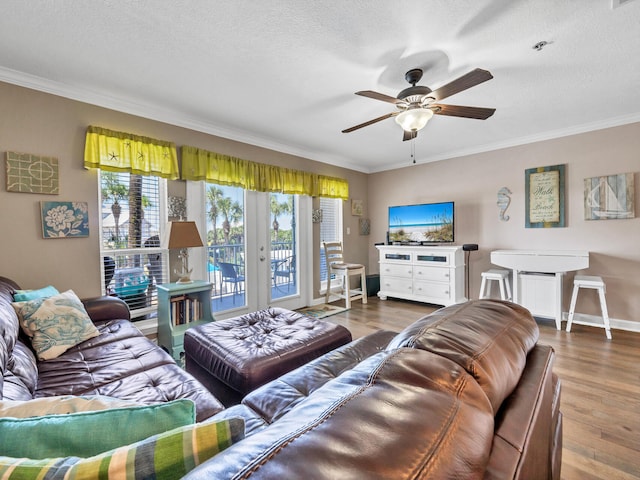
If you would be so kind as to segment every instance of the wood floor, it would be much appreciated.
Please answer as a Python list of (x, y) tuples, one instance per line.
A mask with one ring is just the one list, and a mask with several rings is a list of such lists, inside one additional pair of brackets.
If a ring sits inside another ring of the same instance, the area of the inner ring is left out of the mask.
[[(613, 330), (613, 340), (607, 341), (603, 329), (574, 325), (571, 333), (556, 330), (554, 322), (541, 320), (538, 324), (540, 328), (540, 342), (553, 346), (556, 353), (555, 371), (562, 381), (561, 410), (564, 416), (562, 478), (568, 480), (589, 480), (640, 479), (640, 333)], [(435, 307), (417, 303), (395, 300), (380, 301), (375, 297), (369, 297), (369, 303), (364, 305), (359, 301), (353, 302), (351, 310), (327, 318), (351, 330), (354, 339), (380, 329), (399, 331), (420, 317), (434, 311)]]

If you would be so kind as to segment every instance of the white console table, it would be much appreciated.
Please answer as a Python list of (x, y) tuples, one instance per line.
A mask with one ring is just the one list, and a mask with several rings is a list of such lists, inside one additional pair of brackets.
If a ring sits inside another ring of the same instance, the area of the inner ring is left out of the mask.
[(535, 316), (555, 319), (557, 329), (561, 330), (562, 310), (562, 284), (563, 276), (566, 272), (589, 268), (589, 251), (519, 250), (496, 250), (491, 253), (491, 263), (500, 266), (508, 268), (513, 270), (513, 301), (527, 308)]
[(467, 300), (464, 294), (464, 270), (465, 266), (462, 247), (456, 246), (410, 246), (378, 245), (380, 273), (380, 289), (378, 296), (382, 300), (392, 297), (446, 306), (457, 303), (461, 303)]

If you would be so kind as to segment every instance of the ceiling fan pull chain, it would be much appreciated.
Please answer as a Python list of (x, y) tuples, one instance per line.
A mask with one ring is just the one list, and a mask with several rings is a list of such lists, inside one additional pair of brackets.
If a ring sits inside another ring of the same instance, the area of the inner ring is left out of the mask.
[(415, 138), (417, 137), (415, 137), (411, 140), (410, 145), (411, 143), (411, 153), (412, 163), (415, 164), (416, 164), (415, 151)]

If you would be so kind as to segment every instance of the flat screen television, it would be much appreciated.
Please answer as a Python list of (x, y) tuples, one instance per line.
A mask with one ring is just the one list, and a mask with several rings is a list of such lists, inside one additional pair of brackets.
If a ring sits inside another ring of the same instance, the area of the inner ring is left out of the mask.
[(439, 203), (430, 203), (414, 205), (390, 206), (388, 210), (388, 229), (389, 243), (412, 243), (429, 244), (450, 243), (454, 242), (454, 202), (443, 202)]

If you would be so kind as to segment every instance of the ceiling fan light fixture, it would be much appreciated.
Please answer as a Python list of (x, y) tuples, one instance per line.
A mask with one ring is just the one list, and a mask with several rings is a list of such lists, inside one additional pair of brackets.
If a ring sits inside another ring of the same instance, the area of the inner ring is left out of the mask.
[(425, 108), (412, 108), (399, 113), (395, 118), (395, 120), (404, 130), (409, 132), (414, 131), (418, 131), (425, 127), (428, 121), (433, 117), (434, 113), (431, 109)]

